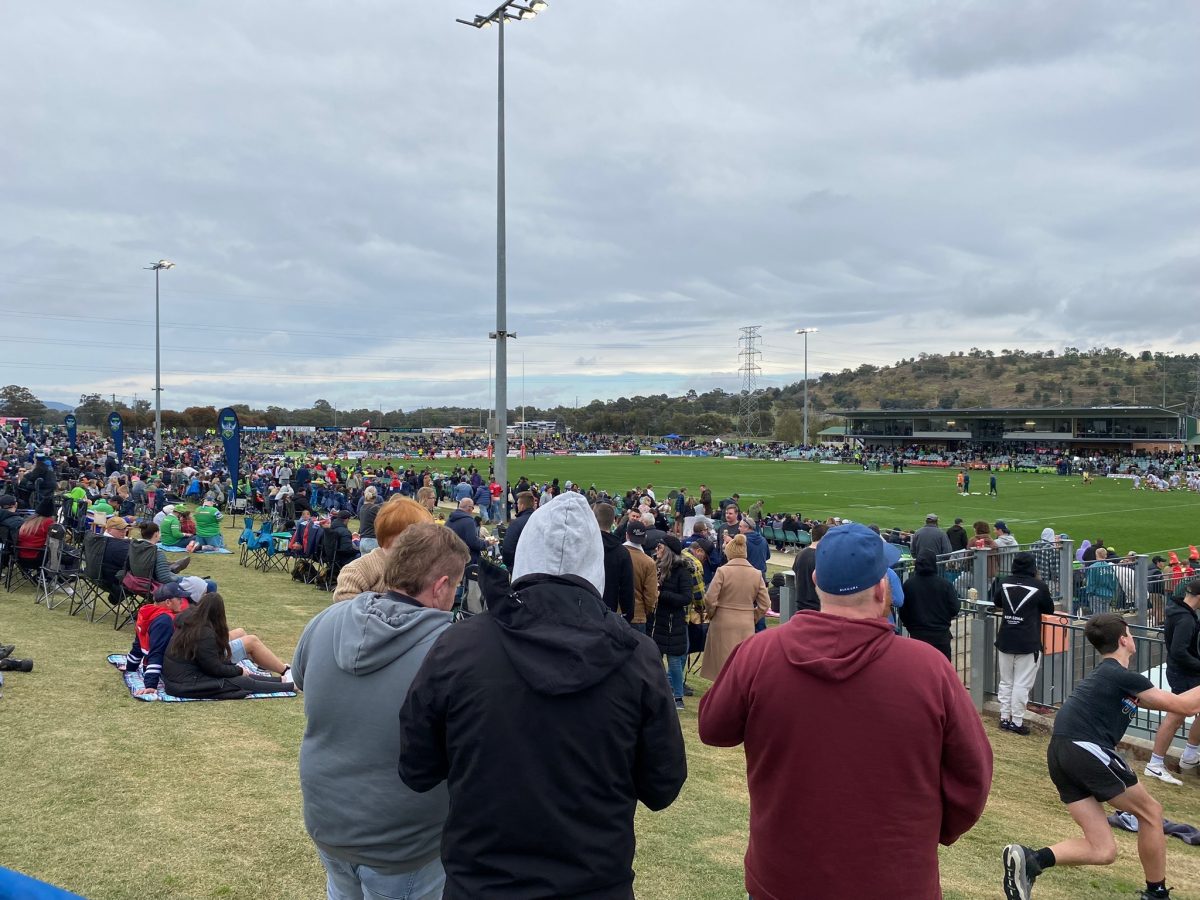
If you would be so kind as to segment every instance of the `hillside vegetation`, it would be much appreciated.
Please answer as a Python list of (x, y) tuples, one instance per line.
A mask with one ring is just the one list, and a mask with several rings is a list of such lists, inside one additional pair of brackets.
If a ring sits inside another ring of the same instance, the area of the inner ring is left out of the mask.
[[(1134, 356), (1118, 348), (1067, 349), (1062, 352), (1013, 350), (985, 351), (976, 348), (944, 355), (923, 353), (881, 368), (867, 363), (809, 379), (810, 429), (814, 433), (835, 421), (825, 411), (839, 409), (959, 408), (1021, 406), (1164, 405), (1200, 414), (1200, 354), (1180, 355), (1144, 352)], [(740, 420), (741, 395), (718, 389), (675, 396), (661, 394), (592, 401), (583, 407), (524, 408), (528, 420), (554, 420), (573, 431), (632, 435), (749, 436), (801, 443), (803, 382), (763, 389), (758, 397), (759, 418), (748, 434)], [(371, 425), (408, 428), (459, 425), (483, 425), (487, 413), (479, 408), (451, 407), (413, 409), (337, 409), (321, 398), (308, 407), (255, 409), (235, 403), (243, 425)], [(81, 426), (100, 426), (114, 407), (126, 417), (126, 428), (147, 428), (154, 420), (149, 401), (142, 399), (132, 408), (98, 394), (84, 394), (75, 410)], [(49, 413), (44, 404), (25, 387), (11, 385), (0, 389), (0, 415), (28, 417), (35, 421), (61, 422), (61, 413)], [(162, 410), (163, 428), (213, 428), (216, 422), (215, 407), (193, 407), (180, 411)], [(509, 423), (518, 422), (522, 410), (509, 410)]]

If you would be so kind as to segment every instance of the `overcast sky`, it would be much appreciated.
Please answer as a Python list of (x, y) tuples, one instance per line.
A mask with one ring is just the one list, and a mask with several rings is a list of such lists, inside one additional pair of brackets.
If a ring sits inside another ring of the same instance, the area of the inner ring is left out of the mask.
[[(555, 0), (539, 18), (507, 28), (508, 275), (511, 405), (563, 403), (636, 394), (738, 387), (738, 328), (763, 325), (763, 383), (795, 382), (803, 366), (798, 326), (818, 326), (808, 345), (810, 374), (935, 351), (1104, 345), (1195, 352), (1200, 257), (1200, 4), (1093, 0), (952, 2), (752, 0), (721, 5), (684, 0)], [(476, 32), (453, 21), (486, 10), (465, 0), (206, 0), (192, 3), (8, 0), (0, 11), (0, 382), (28, 385), (44, 399), (74, 402), (83, 391), (153, 396), (154, 274), (140, 268), (163, 257), (178, 264), (162, 276), (164, 405), (309, 404), (320, 396), (342, 408), (490, 403), (489, 332), (495, 329), (496, 29)]]

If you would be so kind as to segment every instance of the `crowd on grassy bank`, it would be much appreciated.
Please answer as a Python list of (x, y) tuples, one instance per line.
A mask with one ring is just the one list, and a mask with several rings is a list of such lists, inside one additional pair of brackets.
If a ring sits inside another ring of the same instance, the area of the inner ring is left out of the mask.
[[(699, 704), (699, 737), (709, 745), (745, 747), (751, 808), (745, 886), (754, 897), (818, 896), (840, 883), (862, 832), (906, 849), (906, 865), (865, 870), (854, 883), (872, 896), (938, 896), (937, 845), (953, 843), (978, 821), (990, 788), (992, 750), (970, 697), (950, 663), (953, 623), (963, 599), (938, 562), (984, 550), (1010, 554), (980, 586), (1000, 616), (996, 646), (1002, 731), (1026, 738), (1025, 707), (1040, 664), (1041, 616), (1054, 610), (1049, 574), (1061, 537), (1046, 528), (1027, 553), (1002, 521), (942, 526), (932, 514), (920, 529), (878, 529), (835, 516), (819, 521), (707, 489), (636, 487), (617, 490), (519, 477), (507, 492), (480, 465), (452, 460), (376, 469), (363, 460), (251, 446), (240, 478), (224, 471), (222, 447), (211, 437), (171, 439), (156, 460), (146, 435), (135, 436), (129, 463), (92, 437), (73, 450), (52, 434), (3, 447), (8, 495), (0, 503), (18, 555), (46, 552), (21, 535), (61, 525), (104, 527), (104, 544), (150, 560), (125, 669), (144, 678), (143, 692), (226, 700), (263, 692), (302, 693), (307, 723), (299, 755), (305, 824), (326, 872), (328, 896), (629, 898), (633, 893), (634, 808), (662, 809), (674, 802), (688, 775), (678, 712), (688, 707), (687, 657), (703, 650), (701, 674), (714, 682)], [(238, 496), (279, 523), (339, 533), (334, 601), (305, 627), (289, 664), (254, 636), (231, 626), (215, 584), (187, 585), (165, 560), (162, 537), (189, 551), (220, 545), (220, 509)], [(1050, 777), (1078, 822), (1111, 802), (1153, 833), (1163, 813), (1115, 754), (1124, 726), (1109, 722), (1108, 701), (1131, 693), (1143, 704), (1180, 715), (1200, 712), (1200, 688), (1181, 675), (1172, 695), (1126, 675), (1132, 643), (1123, 619), (1104, 613), (1089, 620), (1087, 637), (1104, 660), (1062, 709), (1051, 746)], [(1111, 859), (1111, 836), (1084, 825), (1084, 837), (1036, 850), (1014, 844), (1004, 848), (1004, 890), (1009, 898), (1028, 898), (1031, 882), (1055, 865), (1101, 864)], [(1200, 672), (1200, 587), (1183, 561), (1173, 560), (1180, 589), (1167, 603), (1168, 644), (1180, 633), (1180, 660)], [(794, 546), (798, 612), (788, 624), (771, 630), (770, 539), (774, 531), (807, 535)], [(873, 767), (871, 742), (812, 741), (813, 727), (834, 735), (868, 720), (892, 738), (893, 767)], [(1116, 566), (1101, 540), (1082, 543), (1078, 562), (1093, 595)], [(1146, 898), (1167, 897), (1162, 842), (1145, 839)], [(824, 827), (797, 847), (790, 828), (800, 807), (821, 816)], [(190, 504), (216, 541), (188, 540), (178, 507)], [(1085, 739), (1102, 749), (1089, 760), (1069, 749)], [(905, 548), (915, 560), (903, 579), (895, 571)], [(828, 773), (849, 764), (856, 779), (829, 779)], [(1144, 774), (1167, 782), (1161, 757)], [(1110, 791), (1092, 759), (1122, 786)], [(897, 638), (896, 614), (912, 640)], [(480, 593), (472, 608), (466, 577)], [(1200, 747), (1184, 758), (1200, 766)]]

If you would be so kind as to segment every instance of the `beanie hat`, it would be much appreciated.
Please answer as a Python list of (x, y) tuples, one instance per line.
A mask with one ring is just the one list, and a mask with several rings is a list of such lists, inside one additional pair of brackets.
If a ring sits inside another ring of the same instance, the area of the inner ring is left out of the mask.
[(746, 540), (744, 535), (738, 534), (725, 545), (725, 556), (729, 559), (746, 559), (747, 555)]

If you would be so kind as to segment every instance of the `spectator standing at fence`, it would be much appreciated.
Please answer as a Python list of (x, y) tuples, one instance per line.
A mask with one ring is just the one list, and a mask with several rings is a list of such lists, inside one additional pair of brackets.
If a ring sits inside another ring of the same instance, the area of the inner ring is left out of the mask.
[[(1182, 694), (1200, 686), (1200, 619), (1197, 614), (1200, 604), (1200, 579), (1193, 579), (1187, 583), (1183, 596), (1177, 599), (1173, 597), (1166, 602), (1164, 635), (1167, 680), (1173, 694)], [(1144, 771), (1145, 776), (1156, 778), (1169, 784), (1183, 784), (1167, 770), (1164, 757), (1176, 732), (1184, 723), (1184, 716), (1174, 713), (1166, 713), (1155, 736), (1153, 754)], [(1180, 760), (1180, 769), (1184, 772), (1194, 772), (1200, 764), (1200, 716), (1192, 724), (1187, 734), (1186, 745)]]
[(954, 524), (945, 531), (951, 547), (951, 552), (955, 552), (965, 550), (968, 544), (968, 536), (963, 524), (963, 519), (960, 517), (954, 519)]
[[(699, 707), (700, 740), (715, 747), (744, 744), (751, 808), (750, 839), (745, 861), (745, 888), (754, 897), (940, 897), (937, 845), (953, 843), (980, 818), (991, 782), (992, 756), (979, 716), (953, 668), (928, 644), (896, 637), (886, 619), (889, 604), (886, 572), (900, 552), (863, 526), (851, 523), (830, 530), (817, 549), (815, 571), (821, 611), (801, 611), (788, 622), (737, 645)], [(812, 722), (822, 721), (834, 736), (869, 720), (876, 734), (887, 735), (887, 763), (881, 764), (873, 741), (813, 740)], [(903, 848), (904, 865), (878, 865), (880, 847)], [(795, 837), (795, 811), (803, 809), (815, 824), (799, 842)], [(855, 773), (853, 778), (830, 777), (846, 766)]]
[(947, 535), (938, 526), (938, 515), (931, 513), (925, 517), (925, 525), (914, 532), (911, 539), (910, 548), (913, 557), (917, 558), (924, 549), (931, 549), (935, 555), (943, 555), (951, 553), (953, 548)]
[(1123, 737), (1137, 708), (1160, 710), (1186, 716), (1200, 714), (1200, 688), (1178, 696), (1156, 688), (1147, 677), (1128, 668), (1138, 649), (1123, 617), (1109, 612), (1091, 617), (1085, 627), (1085, 637), (1103, 657), (1093, 671), (1077, 685), (1057, 714), (1047, 755), (1049, 774), (1072, 818), (1083, 830), (1083, 837), (1069, 839), (1035, 851), (1020, 844), (1009, 844), (1003, 851), (1004, 876), (1003, 885), (1007, 900), (1030, 900), (1033, 881), (1051, 866), (1109, 865), (1117, 858), (1117, 846), (1103, 806), (1104, 802), (1133, 815), (1138, 819), (1138, 853), (1147, 883), (1141, 900), (1167, 900), (1166, 853), (1162, 805), (1150, 795), (1115, 747)]
[(655, 643), (609, 611), (602, 600), (603, 549), (596, 520), (583, 495), (568, 492), (532, 513), (518, 548), (511, 589), (485, 566), (482, 578), (489, 614), (473, 616), (445, 631), (423, 662), (401, 710), (399, 772), (406, 785), (421, 793), (445, 782), (450, 802), (441, 848), (447, 879), (444, 899), (556, 897), (627, 898), (633, 896), (634, 812), (639, 801), (654, 811), (673, 803), (687, 776), (683, 739)]
[(913, 639), (926, 642), (938, 649), (947, 659), (951, 659), (951, 624), (960, 611), (961, 601), (951, 583), (938, 573), (936, 558), (932, 550), (926, 549), (916, 559), (913, 572), (903, 584), (904, 603), (899, 612), (901, 621)]
[(1119, 590), (1119, 586), (1114, 565), (1109, 562), (1107, 549), (1101, 546), (1095, 550), (1095, 561), (1087, 568), (1085, 577), (1086, 591), (1086, 602), (1093, 613), (1108, 612), (1113, 611)]
[(823, 523), (815, 524), (810, 532), (812, 539), (810, 545), (799, 550), (793, 563), (793, 571), (795, 578), (795, 598), (797, 611), (806, 609), (820, 610), (820, 602), (813, 579), (816, 555), (820, 542), (829, 531), (829, 526)]
[(1024, 552), (1013, 556), (1012, 573), (995, 578), (988, 597), (1001, 617), (995, 644), (999, 660), (999, 682), (997, 694), (1000, 707), (1000, 729), (1025, 736), (1031, 732), (1023, 722), (1030, 692), (1036, 680), (1042, 650), (1041, 637), (1041, 615), (1054, 612), (1054, 603), (1047, 585), (1037, 577), (1036, 563), (1032, 553)]

